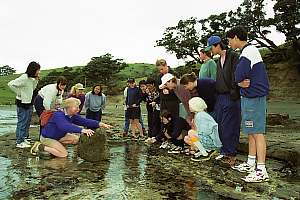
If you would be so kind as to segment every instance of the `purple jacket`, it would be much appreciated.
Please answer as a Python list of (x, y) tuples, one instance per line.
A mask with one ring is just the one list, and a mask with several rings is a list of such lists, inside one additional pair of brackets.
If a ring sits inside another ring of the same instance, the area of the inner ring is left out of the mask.
[(47, 124), (42, 130), (41, 135), (46, 138), (50, 138), (52, 139), (59, 140), (64, 137), (67, 133), (75, 133), (80, 134), (82, 130), (82, 128), (78, 126), (84, 126), (94, 128), (99, 128), (99, 121), (83, 118), (78, 114), (75, 115), (71, 117), (65, 114), (64, 112), (60, 111), (56, 111), (50, 119)]

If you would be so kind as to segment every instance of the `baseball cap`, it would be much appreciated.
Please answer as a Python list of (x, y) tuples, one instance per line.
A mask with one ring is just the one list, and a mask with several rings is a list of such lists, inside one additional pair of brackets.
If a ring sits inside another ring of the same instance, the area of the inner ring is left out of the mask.
[(133, 78), (128, 78), (127, 83), (134, 83), (135, 81), (135, 79)]
[(158, 88), (163, 89), (164, 85), (169, 81), (174, 78), (174, 75), (173, 75), (169, 73), (165, 74), (161, 77), (161, 79), (162, 83), (158, 86), (160, 87)]
[(85, 88), (84, 89), (83, 84), (79, 83), (77, 83), (76, 85), (75, 83), (75, 88), (80, 90), (84, 90)]
[(209, 36), (207, 43), (207, 47), (203, 50), (206, 51), (210, 51), (212, 47), (212, 45), (217, 44), (221, 42), (221, 38), (218, 36), (211, 36), (210, 38)]

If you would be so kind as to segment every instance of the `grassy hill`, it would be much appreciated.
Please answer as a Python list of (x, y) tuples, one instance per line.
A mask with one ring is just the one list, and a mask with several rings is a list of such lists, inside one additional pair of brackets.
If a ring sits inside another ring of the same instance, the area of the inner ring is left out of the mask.
[[(132, 64), (128, 64), (129, 66), (118, 73), (120, 80), (118, 80), (117, 86), (121, 88), (125, 85), (127, 78), (132, 77), (136, 78), (138, 82), (140, 79), (145, 78), (152, 73), (153, 69), (155, 69), (155, 65), (151, 64), (143, 63), (134, 63)], [(11, 91), (7, 85), (8, 82), (20, 76), (20, 74), (12, 74), (14, 75), (2, 76), (1, 75), (0, 82), (0, 105), (7, 105), (14, 104), (15, 98), (15, 94)], [(60, 68), (50, 69), (45, 70), (41, 70), (41, 78), (45, 77), (49, 73), (53, 70), (59, 71), (63, 71), (64, 67)], [(73, 69), (83, 66), (74, 66)]]

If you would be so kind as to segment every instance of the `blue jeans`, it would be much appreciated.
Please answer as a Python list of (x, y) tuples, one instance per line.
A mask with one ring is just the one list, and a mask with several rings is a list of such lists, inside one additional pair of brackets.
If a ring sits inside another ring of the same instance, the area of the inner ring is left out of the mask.
[(18, 144), (24, 142), (24, 139), (29, 136), (29, 128), (32, 115), (33, 109), (33, 107), (31, 106), (27, 109), (26, 109), (22, 107), (17, 106), (17, 118), (18, 120), (16, 130), (16, 143)]

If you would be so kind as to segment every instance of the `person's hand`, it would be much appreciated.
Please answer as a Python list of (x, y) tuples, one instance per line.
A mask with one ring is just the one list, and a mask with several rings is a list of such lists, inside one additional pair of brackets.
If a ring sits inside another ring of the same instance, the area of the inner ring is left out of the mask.
[(152, 102), (149, 104), (153, 107), (155, 107), (156, 103), (157, 102)]
[(145, 143), (150, 144), (152, 144), (156, 142), (157, 140), (156, 141), (155, 137), (151, 137), (153, 138), (147, 138), (145, 141)]
[(132, 107), (137, 107), (137, 105), (135, 104), (133, 104)]
[(242, 81), (243, 82), (238, 83), (238, 86), (242, 88), (248, 88), (250, 85), (250, 79), (246, 79)]
[(90, 129), (82, 129), (81, 133), (85, 134), (89, 137), (93, 135), (94, 133), (94, 131)]
[(163, 94), (169, 94), (169, 90), (167, 89), (163, 89)]
[(99, 126), (103, 128), (109, 129), (113, 127), (113, 126), (100, 122)]

